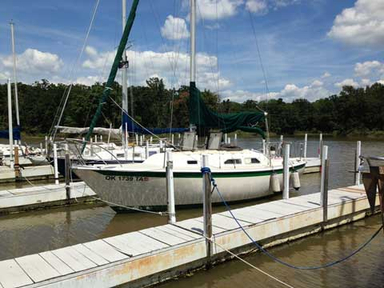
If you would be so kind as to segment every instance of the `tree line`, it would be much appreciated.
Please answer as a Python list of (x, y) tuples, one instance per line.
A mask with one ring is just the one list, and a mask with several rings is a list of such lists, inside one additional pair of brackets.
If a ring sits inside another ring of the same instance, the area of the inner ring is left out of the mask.
[[(378, 83), (362, 88), (356, 88), (346, 85), (338, 95), (334, 95), (311, 102), (305, 99), (298, 99), (288, 103), (280, 99), (274, 99), (258, 102), (250, 99), (243, 103), (239, 103), (228, 100), (221, 101), (219, 95), (208, 90), (202, 91), (202, 96), (206, 104), (211, 108), (221, 113), (233, 113), (245, 111), (257, 111), (261, 109), (268, 112), (270, 131), (280, 134), (292, 134), (299, 131), (331, 133), (342, 135), (347, 135), (353, 133), (368, 133), (378, 131), (384, 131), (384, 86)], [(146, 127), (188, 127), (188, 86), (183, 86), (178, 89), (166, 89), (162, 79), (156, 78), (151, 78), (146, 81), (146, 86), (136, 86), (130, 87), (128, 92), (129, 102), (129, 114)], [(23, 133), (32, 135), (49, 133), (60, 110), (64, 97), (68, 92), (68, 85), (51, 83), (45, 79), (30, 85), (18, 83), (20, 119)], [(104, 83), (96, 83), (91, 86), (77, 84), (72, 86), (70, 95), (60, 124), (66, 126), (84, 127), (89, 126), (92, 117), (95, 112), (104, 87)], [(108, 127), (111, 125), (116, 128), (121, 126), (121, 110), (115, 103), (121, 103), (121, 87), (116, 81), (112, 88), (111, 98), (104, 105), (101, 116), (96, 126)], [(7, 98), (7, 85), (3, 83), (0, 87), (0, 129), (8, 129)]]

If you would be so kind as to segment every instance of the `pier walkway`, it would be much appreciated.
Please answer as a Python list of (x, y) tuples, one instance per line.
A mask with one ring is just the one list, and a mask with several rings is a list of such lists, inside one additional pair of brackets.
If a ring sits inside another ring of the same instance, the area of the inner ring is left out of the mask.
[[(203, 228), (203, 218), (200, 217), (162, 226), (155, 227), (54, 250), (7, 260), (0, 262), (0, 288), (20, 287), (111, 287), (127, 283), (132, 287), (139, 287), (160, 282), (204, 265), (206, 258), (206, 240), (201, 235)], [(369, 207), (363, 185), (330, 190), (328, 194), (328, 221), (323, 223), (323, 210), (319, 205), (320, 193), (299, 196), (286, 200), (279, 200), (231, 210), (249, 234), (256, 240), (267, 246), (278, 244), (363, 218), (368, 215)], [(226, 249), (235, 249), (236, 253), (249, 251), (254, 247), (235, 221), (228, 212), (213, 214), (213, 241), (218, 244), (213, 244), (213, 260), (221, 260), (230, 256), (219, 247)]]
[(26, 188), (11, 189), (5, 190), (0, 190), (0, 214), (10, 213), (55, 206), (62, 205), (69, 201), (75, 201), (82, 202), (86, 200), (90, 197), (94, 197), (97, 195), (83, 182), (78, 182), (74, 183), (71, 183), (71, 188), (70, 199), (67, 199), (65, 184), (54, 184), (28, 187)]

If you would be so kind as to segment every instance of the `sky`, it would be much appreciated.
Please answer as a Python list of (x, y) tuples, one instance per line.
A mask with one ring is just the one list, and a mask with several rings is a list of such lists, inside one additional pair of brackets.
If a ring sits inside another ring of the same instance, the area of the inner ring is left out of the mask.
[[(219, 94), (221, 98), (241, 102), (251, 99), (256, 101), (281, 98), (288, 102), (300, 98), (312, 101), (339, 93), (344, 85), (363, 87), (377, 82), (384, 83), (384, 0), (197, 0), (197, 86), (201, 89), (208, 89)], [(17, 80), (28, 84), (45, 78), (53, 83), (79, 83), (90, 85), (97, 81), (102, 82), (106, 81), (122, 31), (121, 6), (123, 0), (17, 0), (2, 0), (0, 7), (0, 83), (5, 83), (9, 77), (13, 80), (10, 21), (14, 21), (17, 62)], [(162, 77), (168, 89), (189, 84), (189, 51), (190, 41), (189, 0), (142, 0), (139, 5), (136, 18), (129, 41), (127, 52), (129, 62), (128, 85), (145, 85), (145, 80), (154, 77)], [(132, 0), (126, 0), (129, 12)], [(85, 36), (90, 27), (89, 37)], [(117, 80), (122, 81), (119, 73)]]

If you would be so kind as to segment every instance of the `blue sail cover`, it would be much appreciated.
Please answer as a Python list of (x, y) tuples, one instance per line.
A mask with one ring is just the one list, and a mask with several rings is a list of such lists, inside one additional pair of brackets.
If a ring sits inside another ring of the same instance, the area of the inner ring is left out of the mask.
[[(21, 140), (21, 135), (20, 130), (21, 130), (20, 126), (16, 126), (18, 127), (13, 128), (13, 140)], [(0, 130), (0, 138), (7, 139), (9, 138), (9, 130)]]
[(134, 123), (130, 116), (125, 113), (123, 115), (123, 122), (122, 129), (124, 134), (125, 132), (125, 126), (127, 126), (127, 130), (129, 133), (148, 134), (157, 134), (178, 133), (182, 133), (190, 130), (187, 128), (144, 128)]

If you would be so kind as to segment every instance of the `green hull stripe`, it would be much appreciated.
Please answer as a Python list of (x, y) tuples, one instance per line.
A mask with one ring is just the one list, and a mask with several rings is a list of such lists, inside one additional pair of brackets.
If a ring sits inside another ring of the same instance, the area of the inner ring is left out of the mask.
[[(239, 172), (228, 172), (212, 173), (213, 178), (230, 178), (247, 177), (268, 176), (273, 173), (282, 174), (284, 169), (279, 169), (272, 171), (261, 171)], [(135, 172), (131, 171), (101, 171), (95, 171), (101, 174), (108, 176), (121, 176), (144, 177), (163, 178), (167, 177), (165, 171), (154, 172), (146, 171)], [(202, 176), (201, 172), (174, 172), (174, 178), (201, 178)], [(295, 170), (299, 170), (305, 168), (305, 163), (296, 167)], [(294, 169), (290, 168), (291, 173)]]

